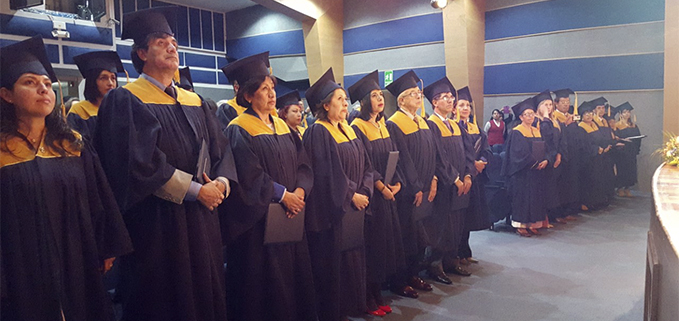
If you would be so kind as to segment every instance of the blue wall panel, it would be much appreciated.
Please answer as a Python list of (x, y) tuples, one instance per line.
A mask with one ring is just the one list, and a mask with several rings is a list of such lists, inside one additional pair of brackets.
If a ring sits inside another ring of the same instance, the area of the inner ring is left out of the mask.
[(216, 84), (215, 73), (214, 71), (207, 71), (191, 69), (191, 76), (194, 83), (197, 83)]
[(191, 48), (202, 48), (202, 42), (200, 16), (200, 10), (193, 8), (189, 8), (189, 18), (190, 36)]
[(59, 46), (57, 45), (47, 44), (45, 45), (46, 49), (48, 58), (51, 63), (59, 63)]
[(123, 63), (123, 66), (128, 73), (131, 78), (138, 78), (139, 76), (139, 74), (135, 69), (132, 63)]
[(189, 47), (189, 30), (188, 25), (189, 27), (188, 16), (188, 10), (186, 7), (180, 6), (177, 12), (177, 23), (176, 38), (180, 46)]
[(344, 30), (343, 34), (344, 44), (344, 53), (349, 53), (397, 46), (417, 44), (438, 41), (443, 41), (443, 26), (442, 13), (431, 14), (406, 18), (374, 24), (356, 28)]
[(150, 7), (150, 1), (148, 0), (137, 0), (137, 10), (139, 10), (146, 9)]
[(208, 55), (202, 55), (189, 53), (185, 53), (186, 64), (191, 67), (200, 67), (216, 69), (215, 62), (215, 57)]
[(85, 48), (79, 47), (63, 46), (63, 60), (65, 64), (75, 64), (73, 58), (75, 56), (86, 53), (94, 51), (100, 51), (96, 49)]
[(156, 0), (152, 0), (151, 2), (151, 6), (154, 7), (161, 7), (172, 6), (176, 6), (176, 5), (169, 3), (161, 1)]
[(131, 54), (130, 56), (131, 50), (131, 46), (128, 46), (119, 44), (116, 46), (116, 50), (120, 58), (124, 60), (131, 60)]
[(212, 12), (210, 11), (201, 10), (202, 35), (202, 39), (203, 47), (201, 48), (211, 50), (214, 48), (213, 43), (213, 35), (212, 16)]
[[(445, 71), (445, 66), (434, 66), (436, 67), (413, 68), (412, 70), (421, 78), (426, 86), (446, 76)], [(359, 74), (357, 75), (350, 75), (344, 76), (344, 83), (342, 84), (344, 88), (348, 88), (367, 74)], [(402, 69), (404, 70), (393, 70), (394, 80), (398, 78), (406, 73), (412, 69)], [(378, 72), (379, 78), (379, 84), (381, 88), (384, 88), (384, 71), (382, 70)]]
[(241, 58), (266, 51), (270, 51), (271, 56), (279, 55), (300, 54), (304, 54), (304, 39), (302, 30), (295, 30), (276, 33), (235, 39), (228, 39), (226, 44), (227, 46), (227, 52), (230, 57)]
[(224, 40), (225, 42), (224, 29), (224, 15), (221, 13), (213, 12), (214, 30), (214, 41), (215, 45), (214, 50), (222, 52), (226, 51), (225, 50), (225, 45)]
[(218, 81), (220, 85), (225, 85), (229, 84), (228, 80), (224, 74), (223, 72), (219, 72), (218, 75)]
[(594, 91), (617, 90), (646, 89), (662, 89), (664, 85), (664, 57), (663, 53), (638, 55), (558, 60), (490, 66), (484, 67), (484, 94), (528, 93), (557, 88), (571, 88), (576, 91)]
[(112, 29), (87, 26), (71, 24), (67, 24), (67, 29), (70, 33), (70, 38), (65, 40), (69, 41), (73, 41), (106, 45), (113, 45)]
[(217, 68), (221, 68), (227, 65), (227, 61), (225, 57), (223, 56), (218, 56), (217, 59)]
[[(122, 18), (121, 10), (122, 10), (120, 1), (118, 0), (114, 0), (114, 8), (115, 12), (113, 17), (117, 20), (121, 22), (122, 21), (121, 16)], [(121, 28), (120, 24), (115, 24), (115, 28), (116, 36), (119, 37), (121, 36)]]
[(660, 21), (664, 19), (664, 8), (665, 4), (663, 0), (649, 0), (645, 1), (633, 0), (553, 0), (534, 3), (486, 12), (485, 17), (486, 25), (486, 40), (525, 35), (553, 31), (592, 27), (655, 21)]
[(5, 34), (11, 34), (31, 37), (37, 35), (42, 35), (44, 38), (51, 39), (52, 22), (47, 20), (39, 20), (22, 17), (13, 16), (4, 14), (0, 14), (0, 30)]
[(134, 0), (122, 0), (122, 5), (123, 13), (127, 13), (136, 11), (136, 1)]

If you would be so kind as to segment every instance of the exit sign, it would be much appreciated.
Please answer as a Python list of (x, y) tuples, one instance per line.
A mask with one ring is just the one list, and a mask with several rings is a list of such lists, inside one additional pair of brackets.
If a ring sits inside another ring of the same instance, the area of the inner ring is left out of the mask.
[(394, 81), (393, 76), (393, 70), (388, 70), (384, 72), (384, 85), (385, 87), (392, 83)]

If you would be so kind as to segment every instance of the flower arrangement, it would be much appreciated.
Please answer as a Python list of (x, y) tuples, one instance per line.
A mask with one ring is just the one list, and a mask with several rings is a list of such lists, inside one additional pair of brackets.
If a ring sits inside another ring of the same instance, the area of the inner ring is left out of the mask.
[(679, 164), (679, 136), (669, 133), (665, 133), (667, 140), (663, 147), (657, 150), (656, 152), (661, 155), (664, 161), (669, 165), (678, 166)]

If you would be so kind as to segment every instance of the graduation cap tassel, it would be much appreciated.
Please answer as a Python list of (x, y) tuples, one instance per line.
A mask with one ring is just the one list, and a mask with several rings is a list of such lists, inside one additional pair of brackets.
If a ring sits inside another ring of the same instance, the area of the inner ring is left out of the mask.
[(608, 105), (608, 117), (612, 116), (611, 115), (611, 107), (612, 106)]
[(636, 124), (637, 122), (636, 116), (634, 113), (633, 118), (633, 123)]
[(578, 115), (578, 101), (577, 94), (578, 93), (574, 92), (575, 97), (574, 104), (574, 115)]
[(57, 82), (59, 85), (60, 99), (62, 114), (64, 122), (66, 122), (66, 113), (64, 100), (63, 91), (61, 84), (57, 78)]
[(124, 72), (126, 75), (127, 83), (130, 83), (129, 74), (125, 69)]
[(471, 117), (473, 117), (473, 123), (478, 129), (478, 125), (476, 119), (477, 118), (475, 114), (475, 109), (472, 102), (471, 104), (470, 102), (470, 106), (472, 109), (472, 113)]
[(181, 78), (180, 76), (179, 69), (177, 69), (174, 74), (173, 79), (175, 83), (179, 83)]
[(421, 108), (421, 117), (424, 118), (425, 118), (425, 105), (423, 96), (424, 84), (422, 79), (420, 79), (420, 82), (422, 86), (421, 93), (421, 99), (422, 103)]

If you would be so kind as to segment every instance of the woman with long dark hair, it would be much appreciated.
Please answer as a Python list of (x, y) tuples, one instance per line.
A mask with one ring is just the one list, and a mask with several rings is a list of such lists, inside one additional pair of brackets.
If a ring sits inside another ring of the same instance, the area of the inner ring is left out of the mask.
[(358, 115), (351, 124), (357, 135), (362, 141), (370, 157), (373, 168), (374, 189), (380, 193), (374, 195), (368, 208), (370, 215), (366, 215), (365, 237), (367, 272), (367, 305), (369, 314), (381, 316), (391, 312), (391, 308), (384, 302), (381, 293), (382, 284), (394, 277), (397, 272), (405, 266), (400, 224), (396, 206), (395, 197), (401, 189), (401, 178), (398, 171), (394, 171), (390, 181), (386, 181), (387, 169), (390, 153), (396, 151), (395, 147), (386, 128), (384, 117), (384, 95), (378, 84), (378, 73), (374, 71), (358, 81), (348, 89), (353, 103), (360, 101), (361, 108)]
[(35, 37), (0, 49), (1, 72), (0, 95), (0, 181), (2, 265), (2, 320), (113, 320), (113, 312), (110, 299), (104, 290), (102, 276), (111, 266), (115, 257), (131, 251), (131, 242), (112, 193), (97, 157), (87, 142), (83, 142), (80, 135), (70, 129), (63, 117), (61, 108), (55, 108), (55, 95), (51, 83), (57, 80), (49, 61), (41, 37)]
[(301, 213), (305, 205), (305, 199), (313, 186), (313, 174), (301, 142), (282, 119), (270, 115), (276, 105), (275, 78), (271, 76), (256, 76), (243, 83), (237, 95), (238, 104), (248, 109), (231, 121), (225, 132), (230, 141), (239, 180), (234, 196), (227, 203), (227, 208), (233, 208), (224, 212), (225, 226), (239, 226), (226, 235), (228, 240), (226, 284), (227, 294), (227, 316), (233, 320), (285, 320), (289, 321), (316, 320), (315, 299), (307, 241), (302, 229), (296, 238), (287, 242), (267, 242), (266, 234), (271, 234), (276, 227), (266, 223), (278, 221), (272, 215), (279, 215), (278, 220), (297, 220), (296, 226), (303, 228), (304, 218)]
[[(618, 189), (618, 196), (625, 197), (633, 197), (629, 188), (637, 183), (637, 156), (640, 151), (641, 135), (640, 131), (636, 123), (632, 120), (631, 113), (634, 108), (628, 102), (626, 102), (615, 108), (617, 114), (619, 114), (620, 118), (615, 127), (615, 135), (621, 139), (620, 142), (624, 144), (617, 153), (616, 166), (616, 186)], [(626, 139), (629, 137), (637, 137), (633, 139)]]
[(84, 100), (77, 103), (72, 106), (68, 113), (67, 118), (69, 125), (85, 137), (89, 138), (94, 131), (99, 107), (104, 97), (109, 91), (118, 87), (117, 76), (117, 72), (125, 72), (120, 59), (116, 52), (112, 51), (96, 51), (83, 54), (73, 57), (74, 61), (78, 67), (81, 74), (85, 79)]
[(353, 128), (346, 123), (347, 107), (347, 97), (343, 88), (336, 83), (330, 68), (318, 81), (307, 90), (306, 97), (314, 113), (318, 120), (305, 131), (303, 142), (311, 161), (314, 174), (314, 186), (308, 198), (306, 220), (318, 309), (319, 320), (344, 320), (349, 315), (357, 315), (366, 312), (366, 269), (364, 243), (362, 238), (363, 224), (363, 211), (368, 207), (374, 184), (373, 175), (369, 157), (361, 140), (357, 137)]

